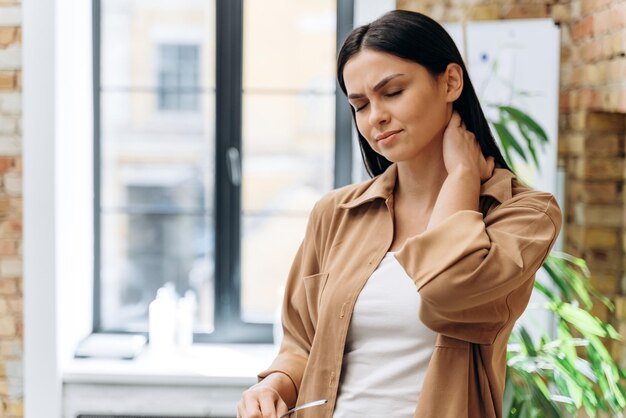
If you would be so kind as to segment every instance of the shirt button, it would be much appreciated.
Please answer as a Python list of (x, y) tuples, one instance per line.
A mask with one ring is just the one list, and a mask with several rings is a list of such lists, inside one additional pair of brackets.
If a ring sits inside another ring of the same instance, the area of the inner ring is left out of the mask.
[(339, 317), (342, 318), (344, 318), (346, 310), (346, 308), (349, 302), (348, 301), (344, 303), (341, 308), (340, 315)]

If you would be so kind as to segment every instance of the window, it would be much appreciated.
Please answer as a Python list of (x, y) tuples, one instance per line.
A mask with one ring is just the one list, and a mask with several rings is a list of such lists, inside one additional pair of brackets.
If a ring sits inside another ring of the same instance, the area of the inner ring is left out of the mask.
[(191, 289), (199, 300), (194, 329), (196, 341), (271, 342), (271, 322), (281, 299), (280, 291), (304, 231), (313, 203), (332, 188), (350, 181), (333, 175), (337, 166), (351, 166), (351, 152), (345, 152), (349, 134), (335, 142), (336, 96), (334, 73), (336, 48), (337, 0), (310, 0), (295, 2), (287, 0), (95, 0), (95, 166), (96, 171), (94, 331), (147, 332), (147, 309), (158, 288), (169, 282), (180, 296)]
[(95, 331), (118, 331), (141, 332), (147, 330), (147, 308), (159, 287), (170, 281), (181, 294), (190, 289), (195, 292), (200, 302), (196, 320), (196, 331), (209, 334), (214, 329), (213, 294), (206, 289), (214, 287), (215, 199), (215, 69), (214, 4), (209, 1), (184, 0), (180, 1), (103, 0), (94, 4), (100, 12), (95, 26), (99, 40), (96, 59), (99, 76), (96, 91), (96, 162), (96, 276)]
[(158, 46), (158, 75), (157, 79), (158, 85), (158, 109), (163, 110), (192, 111), (198, 110), (198, 95), (196, 94), (199, 87), (199, 45), (172, 44), (162, 44)]

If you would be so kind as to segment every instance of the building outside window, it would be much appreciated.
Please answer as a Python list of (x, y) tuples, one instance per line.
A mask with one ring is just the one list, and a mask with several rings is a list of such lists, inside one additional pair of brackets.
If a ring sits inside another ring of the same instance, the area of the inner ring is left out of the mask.
[[(224, 68), (226, 74), (241, 74), (241, 109), (230, 109), (216, 98), (217, 69), (227, 64), (216, 59), (218, 38), (216, 10), (217, 0), (96, 0), (100, 42), (96, 49), (99, 79), (96, 85), (96, 249), (95, 331), (147, 332), (148, 307), (159, 287), (171, 282), (180, 296), (192, 289), (199, 303), (194, 324), (197, 341), (229, 340), (227, 329), (236, 323), (264, 330), (250, 338), (256, 342), (271, 339), (270, 326), (292, 261), (304, 233), (308, 215), (315, 201), (333, 188), (334, 165), (343, 163), (334, 156), (336, 20), (336, 0), (243, 0), (241, 16), (241, 67)], [(240, 112), (239, 142), (229, 143), (231, 136), (217, 136), (219, 110)], [(225, 147), (236, 148), (240, 157), (241, 181), (237, 186), (220, 167), (225, 156), (216, 151)], [(226, 220), (218, 215), (233, 208), (219, 193), (226, 187), (238, 195), (237, 215)], [(217, 257), (223, 245), (234, 240), (240, 252)], [(222, 263), (234, 266), (227, 278), (220, 275)], [(238, 236), (229, 235), (228, 230), (239, 230)]]
[(186, 111), (195, 111), (199, 109), (198, 102), (199, 76), (200, 72), (199, 49), (199, 45), (173, 44), (162, 44), (158, 46), (158, 74), (157, 78), (158, 86), (158, 110)]

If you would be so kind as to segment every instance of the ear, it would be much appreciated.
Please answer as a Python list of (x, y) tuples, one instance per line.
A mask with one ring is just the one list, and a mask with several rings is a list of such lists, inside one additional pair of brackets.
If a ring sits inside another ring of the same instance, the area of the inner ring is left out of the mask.
[(444, 71), (442, 75), (442, 79), (443, 85), (445, 89), (446, 99), (447, 102), (453, 102), (459, 98), (463, 89), (463, 71), (459, 64), (454, 63), (450, 63)]

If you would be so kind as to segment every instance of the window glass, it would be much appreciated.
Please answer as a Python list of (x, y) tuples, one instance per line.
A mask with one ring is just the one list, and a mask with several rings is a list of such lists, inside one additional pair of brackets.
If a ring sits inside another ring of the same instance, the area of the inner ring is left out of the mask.
[(209, 0), (101, 0), (101, 83), (100, 88), (101, 120), (99, 165), (100, 169), (100, 319), (103, 330), (147, 331), (147, 305), (154, 299), (157, 289), (168, 282), (173, 283), (180, 297), (189, 289), (195, 292), (199, 303), (196, 320), (196, 332), (209, 332), (213, 329), (214, 245), (215, 76), (215, 3)]
[(275, 311), (281, 300), (281, 290), (298, 247), (303, 237), (308, 215), (316, 200), (333, 188), (334, 154), (336, 5), (336, 1), (318, 0), (295, 1), (277, 0), (245, 0), (244, 4), (243, 143), (241, 297), (242, 317), (249, 322), (271, 322)]

